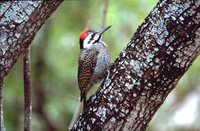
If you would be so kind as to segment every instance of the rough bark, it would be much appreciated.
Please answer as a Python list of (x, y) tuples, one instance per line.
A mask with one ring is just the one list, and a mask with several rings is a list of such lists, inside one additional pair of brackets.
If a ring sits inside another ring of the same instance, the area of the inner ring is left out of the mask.
[(35, 35), (42, 25), (47, 19), (54, 11), (62, 1), (62, 0), (58, 1), (8, 1), (4, 1), (0, 3), (1, 8), (0, 9), (0, 73), (0, 77), (4, 77), (10, 70), (13, 64), (15, 63), (19, 56), (33, 39)]
[(59, 0), (61, 1), (1, 1), (0, 4), (0, 116), (1, 114), (0, 124), (1, 130), (5, 130), (4, 126), (3, 125), (3, 78), (8, 74), (11, 69), (11, 68), (15, 63), (20, 55), (29, 45), (33, 39), (35, 35), (40, 28), (47, 19), (55, 10), (63, 0)]
[(144, 131), (148, 124), (167, 96), (176, 85), (178, 81), (187, 70), (200, 52), (200, 0), (182, 0), (178, 1), (166, 0), (161, 0), (138, 29), (131, 39), (126, 48), (121, 52), (119, 57), (117, 58), (99, 89), (87, 102), (86, 107), (73, 126), (72, 130), (82, 129), (83, 130), (123, 130)]

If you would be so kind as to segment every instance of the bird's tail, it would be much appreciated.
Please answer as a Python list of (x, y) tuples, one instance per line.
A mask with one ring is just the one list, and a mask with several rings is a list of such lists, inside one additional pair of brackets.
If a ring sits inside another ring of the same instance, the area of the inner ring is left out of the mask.
[(83, 102), (83, 107), (85, 107), (86, 103), (86, 92), (81, 92), (80, 97), (80, 102), (84, 101)]

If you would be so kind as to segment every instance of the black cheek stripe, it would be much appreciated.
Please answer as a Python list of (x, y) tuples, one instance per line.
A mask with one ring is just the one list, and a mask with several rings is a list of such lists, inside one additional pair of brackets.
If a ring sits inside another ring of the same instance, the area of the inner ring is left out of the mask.
[(80, 39), (80, 44), (79, 42), (80, 46), (80, 49), (83, 49), (83, 41), (84, 40)]
[(96, 34), (97, 33), (93, 33), (89, 41), (87, 42), (90, 43), (91, 42)]
[(95, 41), (91, 44), (94, 44), (100, 40), (101, 36), (99, 36), (99, 38)]

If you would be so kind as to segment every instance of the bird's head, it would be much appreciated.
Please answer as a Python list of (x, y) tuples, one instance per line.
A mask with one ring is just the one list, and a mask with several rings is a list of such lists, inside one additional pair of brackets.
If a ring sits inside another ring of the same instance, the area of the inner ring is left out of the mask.
[(97, 31), (96, 31), (92, 29), (87, 28), (83, 30), (80, 34), (80, 49), (89, 48), (93, 45), (100, 41), (101, 38), (103, 33), (111, 27), (112, 26), (108, 26), (108, 27), (103, 28)]

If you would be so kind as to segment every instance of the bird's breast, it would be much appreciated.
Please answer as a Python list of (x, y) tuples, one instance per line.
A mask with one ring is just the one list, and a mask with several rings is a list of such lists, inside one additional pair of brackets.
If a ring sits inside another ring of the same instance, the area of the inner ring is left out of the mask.
[(110, 65), (111, 61), (110, 55), (107, 49), (105, 49), (107, 48), (103, 49), (100, 51), (99, 52), (98, 56), (97, 57), (97, 61), (95, 69), (95, 75), (104, 75), (106, 71), (108, 66)]

